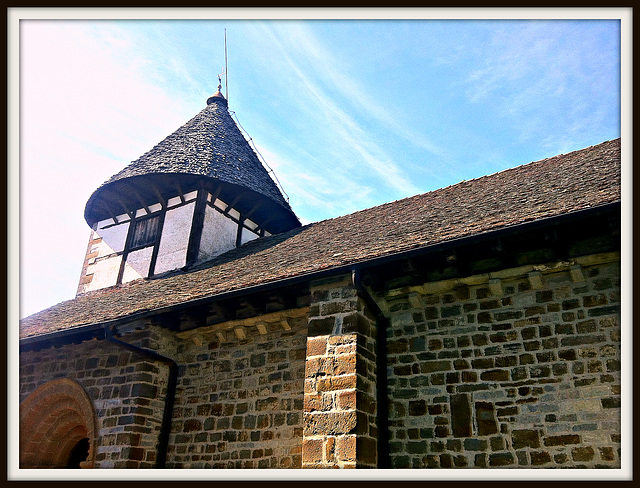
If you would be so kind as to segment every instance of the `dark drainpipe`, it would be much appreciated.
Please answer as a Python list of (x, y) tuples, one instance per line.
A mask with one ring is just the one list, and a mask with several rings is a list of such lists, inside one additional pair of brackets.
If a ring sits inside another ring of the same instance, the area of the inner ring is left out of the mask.
[(155, 467), (160, 469), (165, 468), (172, 417), (173, 408), (175, 399), (178, 373), (178, 365), (173, 359), (159, 354), (153, 351), (136, 346), (122, 341), (116, 338), (113, 333), (116, 326), (114, 324), (113, 329), (106, 325), (105, 328), (105, 335), (108, 341), (140, 354), (149, 358), (167, 365), (169, 369), (169, 375), (163, 415), (158, 441), (157, 455)]
[(388, 422), (389, 414), (387, 390), (387, 359), (386, 336), (389, 322), (376, 302), (362, 282), (361, 270), (355, 267), (352, 271), (352, 282), (356, 289), (376, 318), (376, 369), (377, 371), (376, 386), (377, 415), (376, 419), (378, 430), (378, 439), (377, 443), (378, 453), (378, 468), (390, 468), (389, 445), (389, 437)]

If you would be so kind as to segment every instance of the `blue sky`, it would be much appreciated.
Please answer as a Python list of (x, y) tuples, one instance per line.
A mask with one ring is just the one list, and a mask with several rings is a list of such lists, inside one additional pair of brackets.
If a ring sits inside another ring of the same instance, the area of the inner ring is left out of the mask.
[(227, 29), (229, 106), (278, 178), (303, 224), (334, 217), (620, 137), (621, 133), (621, 84), (620, 20), (574, 20), (116, 20), (22, 20), (20, 24), (20, 317), (74, 297), (90, 232), (83, 218), (84, 205), (92, 192), (109, 177), (143, 154), (205, 107), (207, 97), (215, 91), (224, 60), (224, 33)]

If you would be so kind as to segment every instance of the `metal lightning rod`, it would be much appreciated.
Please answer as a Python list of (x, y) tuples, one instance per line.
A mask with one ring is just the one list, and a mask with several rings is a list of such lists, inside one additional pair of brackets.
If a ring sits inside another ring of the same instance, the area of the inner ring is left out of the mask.
[(228, 74), (227, 53), (227, 40), (226, 27), (224, 30), (224, 36), (225, 58), (225, 88), (226, 94), (225, 92), (225, 97), (227, 100), (227, 104), (229, 99), (228, 92)]

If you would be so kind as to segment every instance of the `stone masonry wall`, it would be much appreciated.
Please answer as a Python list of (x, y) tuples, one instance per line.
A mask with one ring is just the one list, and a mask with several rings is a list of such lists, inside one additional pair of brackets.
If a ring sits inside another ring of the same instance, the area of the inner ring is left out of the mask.
[(377, 466), (376, 373), (376, 325), (367, 311), (355, 288), (351, 284), (350, 275), (315, 283), (311, 290), (311, 298), (304, 393), (304, 431), (302, 468), (369, 468)]
[(390, 452), (392, 467), (399, 468), (498, 468), (620, 467), (620, 261), (595, 258), (582, 258), (583, 266), (556, 264), (543, 269), (505, 279), (492, 279), (476, 285), (465, 285), (433, 292), (387, 294), (390, 319), (388, 334), (388, 353)]
[[(34, 352), (24, 352), (20, 354), (20, 402), (39, 386), (57, 378), (65, 377), (77, 381), (85, 390), (93, 403), (97, 419), (96, 468), (130, 468), (151, 467), (155, 464), (156, 447), (166, 390), (167, 368), (121, 347), (105, 341), (92, 341)], [(144, 333), (136, 333), (138, 340), (144, 342)]]
[(301, 458), (303, 391), (307, 322), (305, 316), (290, 321), (290, 330), (274, 329), (261, 334), (247, 328), (246, 337), (239, 339), (230, 331), (222, 343), (215, 333), (199, 345), (190, 340), (180, 341), (177, 345), (175, 358), (179, 365), (179, 377), (167, 461), (167, 468), (301, 468)]

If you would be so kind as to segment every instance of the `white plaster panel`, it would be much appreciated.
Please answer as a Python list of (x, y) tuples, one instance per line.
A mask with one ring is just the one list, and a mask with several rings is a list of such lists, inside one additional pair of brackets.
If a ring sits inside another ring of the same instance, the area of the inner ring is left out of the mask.
[(259, 237), (258, 235), (251, 231), (245, 228), (242, 229), (241, 240), (241, 244), (243, 244)]
[(219, 199), (216, 199), (214, 202), (214, 206), (218, 208), (223, 211), (226, 210), (227, 206), (228, 206), (226, 203)]
[(184, 194), (185, 201), (187, 201), (195, 199), (197, 196), (197, 190), (195, 191), (193, 191), (185, 195)]
[(161, 210), (162, 208), (162, 204), (160, 203), (156, 203), (150, 206), (149, 205), (149, 209), (153, 214), (153, 212), (157, 212)]
[(236, 241), (238, 224), (209, 206), (206, 206), (204, 222), (198, 258), (198, 262), (206, 261), (235, 247)]
[(123, 252), (130, 223), (129, 221), (121, 224), (116, 225), (95, 231), (96, 236), (102, 238), (102, 241), (99, 246), (99, 252), (98, 257), (104, 256), (118, 252)]
[(150, 263), (153, 251), (153, 246), (131, 252), (128, 254), (123, 275), (122, 282), (125, 283), (137, 279), (147, 277), (148, 275)]
[(195, 203), (191, 203), (184, 206), (169, 210), (166, 213), (154, 273), (159, 273), (179, 268), (186, 264), (186, 255), (189, 238), (191, 230)]
[(98, 222), (97, 227), (97, 229), (101, 229), (104, 227), (115, 224), (116, 222), (112, 221), (114, 220), (110, 218), (109, 219), (103, 220)]
[(87, 284), (86, 291), (90, 291), (116, 285), (121, 262), (121, 256), (115, 256), (98, 261), (87, 267), (87, 275), (94, 274), (91, 282)]
[(180, 197), (173, 197), (168, 200), (167, 205), (169, 208), (180, 204), (181, 202), (181, 201)]
[(186, 265), (186, 256), (187, 248), (176, 251), (177, 252), (166, 253), (162, 255), (162, 260), (159, 256), (154, 269), (154, 274), (157, 274), (181, 268)]

